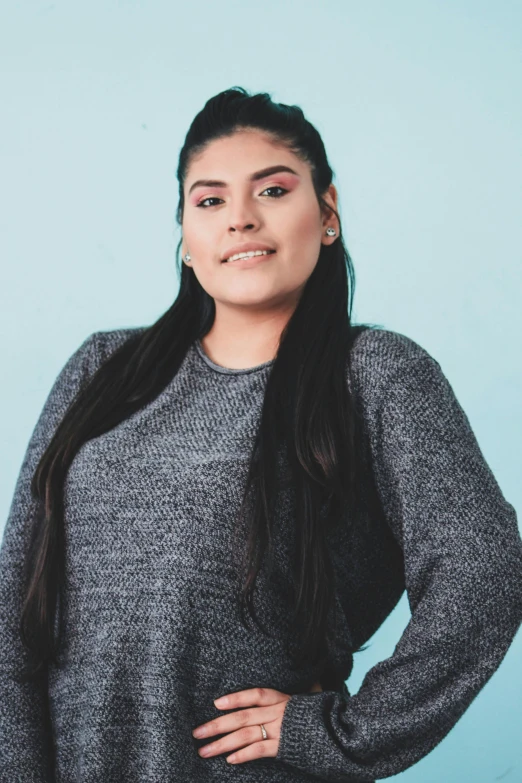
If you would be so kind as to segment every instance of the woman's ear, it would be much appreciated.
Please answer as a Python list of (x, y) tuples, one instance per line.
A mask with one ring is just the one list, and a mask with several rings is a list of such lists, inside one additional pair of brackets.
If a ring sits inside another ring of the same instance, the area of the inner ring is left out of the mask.
[(323, 234), (327, 228), (333, 228), (336, 233), (334, 238), (328, 238), (328, 243), (330, 243), (336, 239), (340, 234), (340, 226), (337, 216), (333, 210), (337, 211), (338, 196), (336, 188), (333, 184), (330, 184), (328, 190), (324, 193), (323, 198), (327, 205), (322, 207), (323, 215), (322, 223), (323, 227)]

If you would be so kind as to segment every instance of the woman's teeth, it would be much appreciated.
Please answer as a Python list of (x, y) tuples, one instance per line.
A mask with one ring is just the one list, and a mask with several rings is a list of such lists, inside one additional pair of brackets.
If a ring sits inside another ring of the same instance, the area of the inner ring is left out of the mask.
[(254, 257), (252, 256), (267, 255), (272, 253), (276, 251), (252, 251), (245, 253), (240, 253), (233, 255), (227, 259), (223, 263), (232, 262), (241, 258)]

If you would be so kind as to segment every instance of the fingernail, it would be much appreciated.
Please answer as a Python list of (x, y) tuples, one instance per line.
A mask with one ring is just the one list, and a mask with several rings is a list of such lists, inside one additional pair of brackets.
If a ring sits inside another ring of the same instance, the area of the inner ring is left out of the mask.
[(228, 697), (224, 696), (214, 700), (214, 703), (216, 707), (222, 707), (227, 705), (229, 701)]

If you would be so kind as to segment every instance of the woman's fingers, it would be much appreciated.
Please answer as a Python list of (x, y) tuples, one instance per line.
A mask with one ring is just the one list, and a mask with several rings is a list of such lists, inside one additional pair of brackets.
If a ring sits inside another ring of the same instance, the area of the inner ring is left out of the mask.
[(200, 756), (206, 757), (240, 749), (251, 744), (263, 741), (263, 737), (259, 725), (255, 726), (250, 726), (231, 733), (217, 741), (206, 745), (200, 748), (198, 752)]

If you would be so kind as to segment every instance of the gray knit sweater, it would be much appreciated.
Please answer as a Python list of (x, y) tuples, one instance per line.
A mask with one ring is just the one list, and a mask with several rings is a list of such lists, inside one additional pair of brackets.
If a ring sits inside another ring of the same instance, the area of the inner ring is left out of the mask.
[[(239, 585), (232, 550), (232, 523), (237, 512), (271, 362), (249, 369), (231, 370), (215, 365), (195, 341), (176, 375), (157, 399), (110, 431), (84, 444), (71, 465), (65, 487), (67, 590), (62, 668), (51, 669), (45, 694), (15, 681), (25, 655), (17, 634), (21, 601), (22, 562), (35, 507), (29, 484), (36, 464), (75, 393), (109, 354), (137, 329), (92, 333), (68, 360), (53, 386), (31, 437), (20, 472), (0, 549), (0, 783), (157, 783), (236, 780), (251, 783), (313, 781), (376, 781), (411, 767), (441, 742), (500, 665), (522, 621), (522, 545), (514, 509), (502, 493), (478, 445), (467, 418), (438, 362), (412, 339), (391, 330), (372, 329), (358, 336), (347, 381), (360, 400), (370, 447), (376, 502), (369, 503), (366, 521), (349, 534), (342, 528), (332, 547), (340, 621), (331, 660), (332, 677), (323, 692), (309, 693), (318, 673), (311, 668), (292, 672), (283, 641), (287, 617), (284, 565), (278, 582), (261, 579), (256, 602), (261, 620), (282, 633), (270, 639), (254, 626), (247, 632), (238, 619), (236, 597)], [(219, 696), (259, 685), (291, 694), (284, 711), (278, 756), (230, 766), (223, 755), (202, 759), (196, 749), (210, 741), (193, 739), (192, 728), (222, 714), (212, 703)], [(351, 651), (369, 640), (395, 606), (406, 588), (412, 616), (391, 657), (371, 668), (357, 693), (350, 695), (344, 683), (353, 667)], [(281, 564), (292, 542), (292, 487), (281, 495)]]

